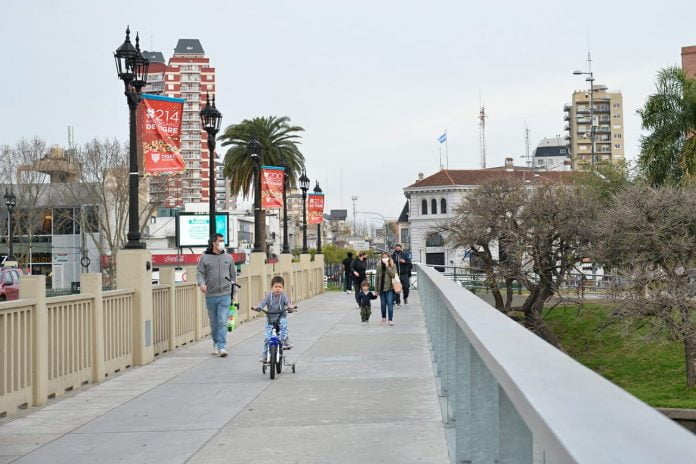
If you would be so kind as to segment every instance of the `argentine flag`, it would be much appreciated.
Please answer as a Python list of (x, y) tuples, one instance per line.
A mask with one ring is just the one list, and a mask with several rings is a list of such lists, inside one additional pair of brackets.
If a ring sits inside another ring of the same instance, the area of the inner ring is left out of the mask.
[(445, 131), (438, 139), (440, 144), (441, 144), (447, 141), (447, 134)]

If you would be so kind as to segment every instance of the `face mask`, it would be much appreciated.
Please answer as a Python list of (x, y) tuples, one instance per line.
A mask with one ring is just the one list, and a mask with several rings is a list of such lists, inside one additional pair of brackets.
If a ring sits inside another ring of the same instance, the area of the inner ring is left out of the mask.
[(217, 245), (217, 249), (220, 251), (224, 251), (224, 243), (220, 242), (218, 242)]
[(388, 260), (389, 262), (388, 258), (382, 258), (382, 261), (384, 264), (388, 264)]

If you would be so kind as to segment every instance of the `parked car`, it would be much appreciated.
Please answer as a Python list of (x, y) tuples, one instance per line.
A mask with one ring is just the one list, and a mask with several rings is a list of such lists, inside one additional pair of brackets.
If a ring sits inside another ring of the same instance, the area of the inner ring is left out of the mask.
[(19, 278), (24, 274), (22, 270), (18, 268), (0, 268), (0, 301), (9, 301), (19, 299)]

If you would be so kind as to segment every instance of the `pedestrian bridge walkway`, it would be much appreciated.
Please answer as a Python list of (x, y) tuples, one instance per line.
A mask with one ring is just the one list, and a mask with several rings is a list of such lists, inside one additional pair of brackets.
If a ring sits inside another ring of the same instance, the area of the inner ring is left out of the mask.
[(379, 300), (373, 303), (372, 324), (363, 328), (351, 294), (329, 293), (301, 302), (299, 312), (289, 317), (290, 334), (296, 347), (288, 353), (289, 360), (298, 363), (295, 375), (288, 369), (272, 381), (262, 373), (259, 359), (262, 346), (263, 321), (259, 319), (241, 325), (228, 336), (229, 358), (212, 357), (208, 339), (158, 357), (154, 363), (129, 369), (110, 380), (62, 398), (0, 426), (0, 463), (201, 463), (364, 463), (379, 462), (402, 463), (447, 463), (449, 458), (439, 401), (423, 316), (416, 291), (409, 306), (396, 309), (393, 328), (379, 325)]

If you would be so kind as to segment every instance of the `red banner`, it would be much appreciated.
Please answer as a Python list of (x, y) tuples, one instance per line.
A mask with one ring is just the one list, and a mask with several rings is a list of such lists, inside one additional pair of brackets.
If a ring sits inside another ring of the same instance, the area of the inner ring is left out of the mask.
[(280, 167), (267, 166), (263, 166), (261, 172), (261, 183), (262, 209), (281, 209), (283, 206), (283, 200), (284, 178), (285, 173), (284, 168)]
[(321, 224), (323, 221), (324, 199), (324, 193), (310, 193), (308, 196), (308, 224)]
[(180, 151), (180, 143), (182, 120), (182, 114), (184, 99), (144, 94), (142, 98), (142, 102), (139, 106), (139, 121), (141, 122), (140, 139), (142, 146), (143, 165), (144, 173), (153, 175), (164, 174), (181, 174), (185, 169), (185, 163)]

